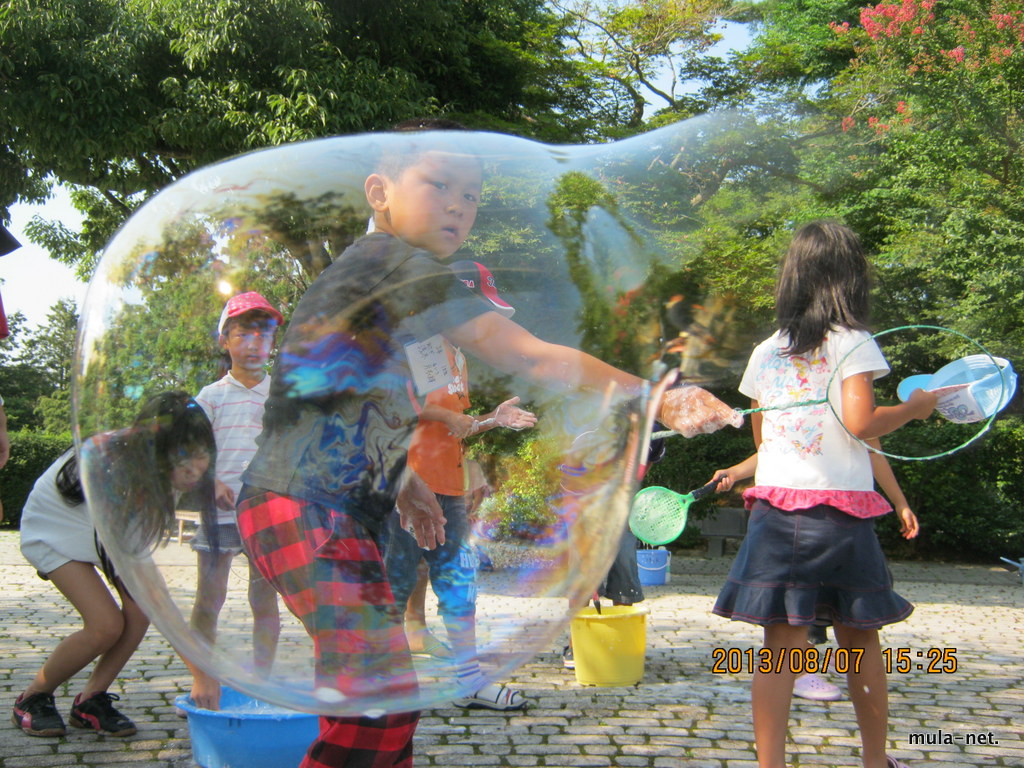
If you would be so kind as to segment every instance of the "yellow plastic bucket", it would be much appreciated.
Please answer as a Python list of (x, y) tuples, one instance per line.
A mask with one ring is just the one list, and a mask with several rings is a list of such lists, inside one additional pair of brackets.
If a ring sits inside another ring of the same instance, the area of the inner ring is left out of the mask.
[(634, 685), (643, 679), (645, 661), (647, 608), (639, 605), (627, 606), (603, 606), (600, 613), (593, 607), (584, 608), (572, 619), (570, 628), (577, 681), (585, 685), (608, 686)]

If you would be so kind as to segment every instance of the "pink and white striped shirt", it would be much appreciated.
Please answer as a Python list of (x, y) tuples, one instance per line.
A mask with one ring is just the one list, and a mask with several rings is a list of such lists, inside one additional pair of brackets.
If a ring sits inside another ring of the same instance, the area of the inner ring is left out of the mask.
[[(242, 484), (241, 476), (256, 452), (256, 439), (262, 431), (262, 420), (271, 380), (269, 375), (251, 389), (237, 380), (229, 371), (223, 378), (203, 388), (195, 398), (212, 423), (217, 452), (216, 467), (216, 478), (233, 490), (237, 499)], [(218, 510), (218, 524), (235, 523), (235, 516), (233, 510)]]

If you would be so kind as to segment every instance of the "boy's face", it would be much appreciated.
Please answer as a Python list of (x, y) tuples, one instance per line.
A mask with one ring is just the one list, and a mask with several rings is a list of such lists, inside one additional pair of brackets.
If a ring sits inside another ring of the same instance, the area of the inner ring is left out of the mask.
[(219, 342), (221, 347), (227, 351), (231, 358), (232, 368), (250, 371), (263, 371), (273, 349), (276, 332), (276, 320), (261, 313), (258, 321), (244, 320), (237, 322), (230, 322), (225, 333), (220, 336)]
[(441, 258), (447, 258), (461, 247), (475, 222), (482, 188), (482, 171), (479, 161), (472, 157), (434, 151), (424, 153), (415, 164), (406, 167), (395, 180), (375, 173), (366, 180), (367, 197), (374, 209), (377, 229), (396, 236), (412, 246), (424, 249)]

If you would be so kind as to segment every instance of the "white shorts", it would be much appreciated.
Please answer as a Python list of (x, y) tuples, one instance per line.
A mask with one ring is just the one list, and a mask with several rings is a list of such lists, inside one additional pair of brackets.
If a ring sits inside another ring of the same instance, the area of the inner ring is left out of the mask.
[[(50, 574), (58, 568), (74, 559), (59, 552), (45, 542), (39, 540), (25, 543), (21, 548), (22, 553), (30, 565), (34, 567), (41, 578), (48, 580)], [(98, 555), (96, 561), (84, 561), (98, 566)]]

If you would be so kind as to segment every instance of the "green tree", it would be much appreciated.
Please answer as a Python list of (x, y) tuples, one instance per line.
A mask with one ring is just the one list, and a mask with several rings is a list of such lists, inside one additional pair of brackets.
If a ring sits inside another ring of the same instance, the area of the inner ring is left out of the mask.
[(22, 429), (38, 429), (42, 427), (42, 420), (36, 412), (36, 408), (39, 398), (50, 394), (54, 389), (43, 371), (28, 364), (19, 362), (11, 365), (0, 366), (0, 391), (4, 398), (4, 409), (7, 415), (9, 430)]
[(70, 390), (55, 390), (52, 395), (43, 395), (38, 398), (35, 410), (36, 416), (40, 419), (42, 430), (47, 433), (58, 434), (69, 432), (72, 427), (71, 394)]
[(0, 340), (0, 367), (6, 367), (20, 361), (21, 345), (26, 333), (26, 327), (27, 319), (23, 312), (17, 311), (7, 317), (9, 335), (5, 338)]
[(1011, 356), (1024, 348), (1024, 308), (1018, 298), (1024, 290), (1024, 276), (1019, 268), (1019, 245), (1024, 234), (1024, 165), (1019, 148), (1024, 136), (1024, 67), (1020, 49), (1024, 26), (1018, 4), (972, 0), (950, 4), (908, 0), (899, 5), (884, 3), (862, 9), (858, 27), (833, 26), (834, 35), (853, 38), (858, 62), (835, 78), (833, 113), (842, 112), (842, 126), (858, 149), (849, 171), (873, 186), (875, 238), (887, 269), (883, 277), (898, 306), (917, 307), (923, 316), (971, 335), (991, 340), (998, 351)]
[[(740, 63), (756, 80), (757, 110), (750, 110), (761, 130), (777, 133), (773, 162), (731, 167), (735, 160), (723, 154), (716, 185), (701, 207), (703, 251), (695, 266), (720, 295), (732, 294), (764, 323), (770, 322), (772, 268), (796, 226), (814, 217), (836, 217), (851, 225), (863, 238), (876, 272), (873, 325), (880, 329), (914, 322), (946, 326), (980, 340), (994, 353), (1018, 360), (1023, 344), (1019, 245), (1022, 233), (1020, 141), (1022, 137), (1021, 11), (1018, 4), (967, 1), (944, 4), (913, 0), (867, 6), (789, 0), (765, 6), (756, 42)], [(1012, 403), (995, 431), (969, 450), (935, 462), (909, 462), (896, 468), (914, 505), (927, 510), (925, 537), (914, 545), (899, 544), (903, 553), (990, 557), (1018, 545), (1024, 529), (1008, 514), (1020, 449), (1019, 407)], [(933, 419), (885, 438), (886, 449), (915, 457), (953, 448), (978, 430)], [(948, 333), (929, 344), (901, 344), (890, 357), (896, 381), (907, 373), (929, 371), (967, 352), (960, 338)], [(966, 467), (983, 467), (994, 475), (977, 506), (993, 519), (978, 538), (977, 520), (944, 485), (977, 472)], [(898, 543), (891, 530), (887, 542)]]
[(86, 217), (81, 233), (38, 220), (29, 230), (30, 238), (88, 276), (96, 256), (118, 225), (147, 197), (190, 170), (237, 153), (298, 140), (385, 128), (399, 120), (426, 113), (445, 113), (474, 126), (518, 131), (553, 140), (570, 140), (586, 127), (587, 83), (561, 50), (559, 20), (538, 0), (432, 0), (374, 1), (268, 0), (254, 5), (236, 0), (10, 0), (0, 18), (0, 211), (16, 200), (42, 201), (54, 181), (73, 187), (72, 202)]
[(8, 317), (9, 336), (0, 341), (0, 393), (4, 398), (4, 409), (8, 419), (9, 430), (35, 429), (41, 426), (41, 421), (35, 411), (38, 399), (51, 391), (52, 387), (45, 372), (32, 365), (27, 359), (24, 352), (25, 341), (31, 332), (25, 328), (26, 319), (23, 313), (17, 311)]
[(777, 86), (786, 92), (802, 88), (827, 86), (831, 79), (848, 67), (855, 53), (852, 39), (834, 34), (833, 27), (856, 23), (863, 3), (859, 0), (766, 0), (751, 7), (752, 25), (757, 32), (756, 39), (742, 57), (742, 66), (750, 72), (761, 86)]
[[(707, 50), (722, 38), (713, 28), (731, 10), (730, 4), (721, 0), (640, 0), (624, 3), (613, 0), (556, 0), (552, 5), (566, 16), (572, 53), (586, 65), (586, 71), (599, 87), (597, 104), (604, 136), (616, 137), (635, 133), (647, 126), (652, 108), (662, 114), (654, 124), (663, 124), (698, 114), (712, 108), (707, 99), (712, 94), (721, 100), (742, 89), (743, 78), (727, 68), (720, 59), (708, 55)], [(694, 95), (686, 87), (693, 79), (703, 82), (703, 92)]]
[[(736, 296), (739, 313), (755, 325), (770, 318), (772, 270), (795, 226), (812, 218), (835, 216), (859, 232), (874, 262), (877, 281), (875, 326), (886, 327), (914, 322), (946, 326), (986, 342), (994, 352), (1013, 358), (1024, 348), (1024, 306), (1016, 299), (1024, 290), (1024, 274), (1016, 267), (1024, 219), (1021, 184), (1023, 166), (1018, 149), (1024, 130), (1020, 43), (1023, 24), (1014, 4), (973, 0), (942, 5), (928, 0), (887, 1), (864, 8), (851, 3), (778, 0), (758, 7), (756, 42), (735, 64), (755, 85), (749, 106), (732, 118), (740, 137), (726, 145), (703, 171), (706, 184), (700, 195), (702, 253), (692, 265), (718, 296)], [(916, 369), (927, 370), (954, 354), (955, 337), (948, 344), (917, 352)]]
[(75, 301), (68, 299), (61, 299), (51, 307), (47, 317), (47, 323), (32, 332), (23, 345), (22, 360), (45, 373), (55, 390), (70, 391), (72, 365), (79, 317)]

